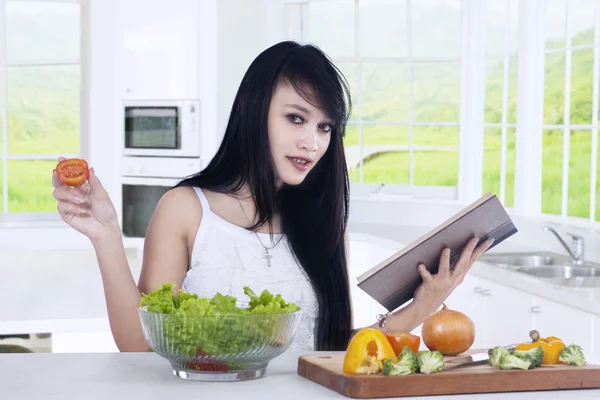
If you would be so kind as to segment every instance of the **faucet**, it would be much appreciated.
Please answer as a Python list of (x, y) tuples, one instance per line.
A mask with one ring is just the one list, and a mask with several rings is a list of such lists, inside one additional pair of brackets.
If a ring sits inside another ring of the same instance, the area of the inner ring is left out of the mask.
[(580, 236), (566, 232), (572, 238), (572, 242), (571, 246), (568, 246), (556, 230), (549, 226), (544, 226), (544, 231), (553, 233), (567, 251), (572, 259), (574, 263), (578, 265), (583, 264), (584, 260), (584, 238)]

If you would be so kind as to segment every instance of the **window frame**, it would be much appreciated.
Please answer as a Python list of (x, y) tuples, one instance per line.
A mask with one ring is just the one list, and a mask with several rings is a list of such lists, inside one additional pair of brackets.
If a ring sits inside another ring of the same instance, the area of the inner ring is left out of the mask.
[[(2, 204), (0, 208), (0, 227), (25, 227), (62, 225), (58, 212), (9, 212), (8, 207), (8, 172), (7, 165), (9, 160), (58, 160), (58, 156), (89, 158), (89, 131), (88, 127), (89, 115), (89, 62), (89, 0), (0, 0), (0, 114), (4, 116), (0, 128), (0, 132), (2, 136), (2, 145), (0, 149), (0, 161), (2, 165)], [(8, 94), (7, 72), (9, 68), (34, 67), (46, 67), (49, 66), (78, 66), (80, 71), (80, 98), (79, 105), (80, 127), (79, 131), (80, 141), (79, 154), (8, 154), (8, 128), (7, 124), (8, 106), (7, 102)], [(78, 59), (48, 59), (30, 60), (25, 62), (9, 63), (7, 59), (6, 8), (8, 2), (65, 3), (79, 5), (79, 30), (80, 38)]]

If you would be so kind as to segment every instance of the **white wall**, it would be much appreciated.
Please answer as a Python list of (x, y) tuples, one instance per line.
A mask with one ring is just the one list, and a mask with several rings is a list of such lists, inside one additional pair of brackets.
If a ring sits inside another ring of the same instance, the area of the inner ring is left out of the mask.
[(219, 142), (222, 137), (236, 92), (245, 72), (255, 57), (277, 39), (276, 33), (270, 27), (270, 22), (280, 20), (277, 18), (269, 19), (273, 12), (274, 2), (270, 0), (255, 0), (251, 1), (229, 0), (219, 0), (218, 5), (219, 18), (218, 31), (218, 60), (219, 67), (218, 114)]

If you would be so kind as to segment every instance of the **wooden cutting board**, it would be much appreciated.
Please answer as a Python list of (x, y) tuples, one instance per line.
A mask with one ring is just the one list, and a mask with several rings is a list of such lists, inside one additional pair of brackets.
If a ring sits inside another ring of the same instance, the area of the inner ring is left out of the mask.
[[(305, 355), (298, 358), (298, 375), (322, 385), (347, 397), (354, 398), (373, 398), (482, 393), (594, 388), (600, 388), (600, 366), (589, 364), (579, 367), (562, 364), (550, 365), (531, 370), (501, 370), (486, 364), (464, 366), (453, 368), (450, 364), (446, 364), (445, 371), (434, 374), (417, 374), (405, 376), (361, 375), (343, 374), (342, 369), (344, 352)], [(456, 357), (445, 357), (445, 362), (451, 362)], [(470, 351), (461, 355), (471, 354), (478, 351)]]

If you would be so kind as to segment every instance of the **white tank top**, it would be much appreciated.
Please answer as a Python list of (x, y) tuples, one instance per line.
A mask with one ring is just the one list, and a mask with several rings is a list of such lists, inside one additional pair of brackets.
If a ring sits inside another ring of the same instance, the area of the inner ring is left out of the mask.
[[(202, 206), (202, 219), (193, 245), (190, 268), (183, 282), (182, 289), (202, 297), (213, 297), (217, 292), (237, 297), (239, 301), (247, 301), (248, 297), (243, 293), (243, 286), (249, 286), (257, 295), (266, 289), (275, 295), (280, 293), (286, 301), (295, 303), (302, 308), (300, 325), (290, 349), (297, 351), (314, 351), (314, 332), (318, 310), (318, 304), (313, 288), (304, 271), (294, 256), (285, 235), (274, 235), (272, 243), (268, 233), (255, 233), (229, 222), (213, 212), (206, 197), (200, 188), (194, 187)], [(268, 247), (272, 265), (268, 268), (264, 247)]]

